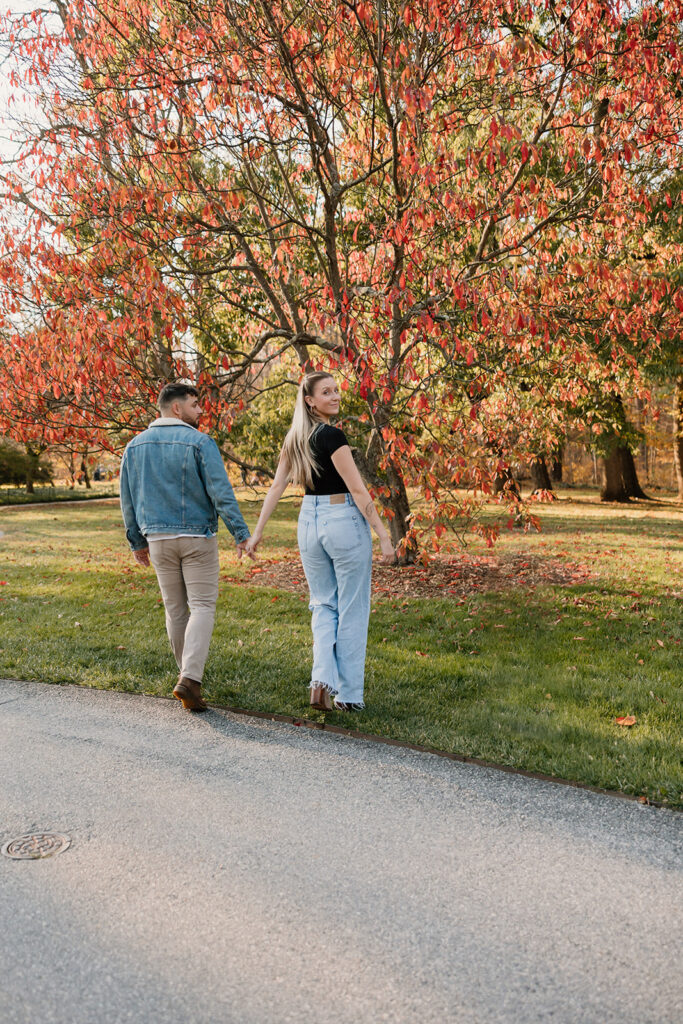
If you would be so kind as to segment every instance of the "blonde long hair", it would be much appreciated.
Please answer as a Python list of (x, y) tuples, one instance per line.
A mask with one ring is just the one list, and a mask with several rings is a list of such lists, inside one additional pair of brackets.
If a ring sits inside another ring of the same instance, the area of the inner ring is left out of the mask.
[(312, 397), (316, 384), (323, 379), (333, 379), (329, 372), (317, 371), (305, 375), (301, 381), (298, 389), (292, 423), (283, 443), (282, 456), (287, 460), (290, 469), (289, 478), (296, 486), (313, 487), (313, 475), (319, 468), (311, 448), (311, 436), (322, 421), (315, 417), (306, 401), (307, 397)]

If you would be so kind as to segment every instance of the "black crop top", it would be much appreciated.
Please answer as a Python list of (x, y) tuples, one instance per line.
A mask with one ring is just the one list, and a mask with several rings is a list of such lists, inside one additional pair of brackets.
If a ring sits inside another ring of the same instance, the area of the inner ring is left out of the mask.
[(319, 495), (327, 495), (341, 493), (348, 493), (349, 489), (337, 471), (332, 462), (331, 456), (341, 447), (348, 444), (348, 440), (342, 430), (327, 424), (322, 424), (313, 431), (310, 443), (313, 454), (320, 468), (320, 473), (313, 473), (313, 488), (306, 488), (306, 494)]

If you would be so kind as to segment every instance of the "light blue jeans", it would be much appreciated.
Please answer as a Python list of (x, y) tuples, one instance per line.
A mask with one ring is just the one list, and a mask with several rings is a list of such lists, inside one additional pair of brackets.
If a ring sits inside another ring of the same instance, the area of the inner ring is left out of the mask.
[(330, 503), (330, 496), (304, 496), (298, 522), (298, 544), (310, 594), (309, 607), (312, 613), (313, 651), (312, 684), (323, 684), (342, 701), (352, 703), (363, 702), (365, 659), (370, 608), (372, 545), (370, 527), (348, 493), (343, 503)]

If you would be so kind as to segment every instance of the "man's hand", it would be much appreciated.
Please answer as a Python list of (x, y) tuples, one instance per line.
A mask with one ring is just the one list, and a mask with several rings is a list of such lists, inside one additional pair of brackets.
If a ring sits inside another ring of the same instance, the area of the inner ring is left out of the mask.
[(137, 564), (144, 567), (148, 567), (150, 564), (149, 547), (144, 548), (133, 551), (133, 556)]
[(251, 544), (252, 538), (250, 537), (243, 541), (236, 544), (237, 557), (241, 560), (243, 553), (253, 560), (257, 560), (254, 551), (254, 545)]

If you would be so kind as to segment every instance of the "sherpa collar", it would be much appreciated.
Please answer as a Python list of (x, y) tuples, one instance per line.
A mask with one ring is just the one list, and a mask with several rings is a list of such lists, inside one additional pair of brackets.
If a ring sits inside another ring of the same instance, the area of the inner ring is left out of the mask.
[(171, 426), (175, 427), (180, 426), (184, 426), (194, 430), (196, 428), (175, 417), (160, 417), (149, 424), (149, 427), (156, 427)]

